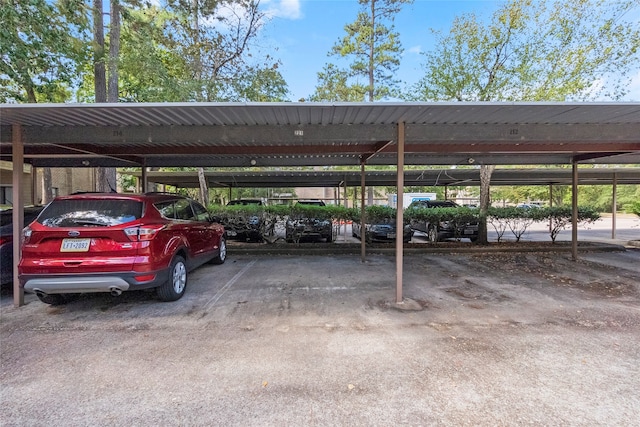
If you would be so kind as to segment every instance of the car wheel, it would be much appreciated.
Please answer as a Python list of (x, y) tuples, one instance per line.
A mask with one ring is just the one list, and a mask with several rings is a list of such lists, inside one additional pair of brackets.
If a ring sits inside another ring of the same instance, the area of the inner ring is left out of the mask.
[(439, 240), (438, 231), (436, 227), (434, 226), (430, 226), (428, 229), (428, 234), (427, 232), (428, 238), (428, 240), (433, 243), (437, 243)]
[(293, 243), (294, 241), (293, 237), (292, 236), (289, 232), (286, 232), (285, 239), (286, 242), (289, 243)]
[(219, 254), (210, 261), (213, 264), (222, 264), (225, 262), (227, 254), (226, 245), (226, 240), (222, 237), (221, 236), (219, 247)]
[(473, 243), (477, 242), (478, 238), (477, 236), (473, 237), (470, 237), (470, 241)]
[(172, 262), (169, 273), (170, 273), (170, 277), (164, 284), (157, 288), (158, 297), (163, 301), (174, 301), (180, 299), (183, 295), (185, 291), (187, 283), (187, 270), (184, 258), (181, 256), (176, 256)]
[(60, 294), (44, 294), (38, 293), (37, 296), (41, 302), (54, 306), (66, 304), (67, 300), (64, 295)]

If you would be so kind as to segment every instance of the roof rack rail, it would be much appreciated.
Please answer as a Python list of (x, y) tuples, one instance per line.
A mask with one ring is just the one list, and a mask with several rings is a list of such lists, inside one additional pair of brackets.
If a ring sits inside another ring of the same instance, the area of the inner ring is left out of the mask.
[(109, 193), (117, 194), (117, 192), (115, 191), (75, 191), (77, 192), (70, 193), (70, 195), (74, 195), (91, 194), (111, 194)]
[[(146, 192), (142, 194), (147, 195), (164, 195), (162, 194), (169, 195), (173, 195), (184, 196), (178, 193), (172, 192), (153, 191), (150, 192)], [(185, 195), (184, 197), (186, 197)]]

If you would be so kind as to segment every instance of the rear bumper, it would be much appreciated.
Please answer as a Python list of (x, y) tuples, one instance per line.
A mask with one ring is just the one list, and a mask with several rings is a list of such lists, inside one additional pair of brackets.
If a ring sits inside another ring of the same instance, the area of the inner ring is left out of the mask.
[[(134, 277), (139, 277), (143, 274), (134, 272), (78, 275), (20, 275), (20, 281), (21, 285), (27, 292), (36, 293), (53, 294), (76, 293), (91, 293), (121, 291), (144, 289), (153, 288), (161, 285), (168, 280), (169, 274), (168, 270), (155, 271), (155, 278), (145, 281), (139, 281)], [(144, 275), (154, 274), (154, 273), (144, 273)]]

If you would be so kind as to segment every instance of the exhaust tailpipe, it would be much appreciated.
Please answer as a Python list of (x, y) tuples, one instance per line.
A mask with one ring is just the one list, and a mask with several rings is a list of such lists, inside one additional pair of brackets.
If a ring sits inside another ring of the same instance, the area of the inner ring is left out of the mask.
[(119, 296), (122, 294), (122, 290), (118, 288), (114, 287), (111, 287), (110, 290), (110, 294), (115, 297)]

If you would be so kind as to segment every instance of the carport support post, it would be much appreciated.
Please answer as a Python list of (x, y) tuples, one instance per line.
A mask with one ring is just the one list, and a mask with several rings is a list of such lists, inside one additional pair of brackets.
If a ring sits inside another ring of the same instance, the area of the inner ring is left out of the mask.
[[(553, 185), (551, 182), (549, 185), (549, 206), (552, 207), (553, 207)], [(549, 232), (551, 232), (553, 228), (553, 220), (550, 216), (549, 223)]]
[(24, 206), (22, 193), (24, 162), (24, 146), (22, 138), (22, 126), (15, 123), (12, 128), (12, 203), (13, 243), (13, 294), (14, 306), (17, 307), (24, 305), (24, 289), (19, 286), (18, 273), (18, 265), (20, 260), (21, 254), (22, 231), (24, 226)]
[(360, 223), (361, 253), (361, 262), (365, 263), (366, 249), (366, 239), (365, 216), (365, 166), (366, 160), (363, 158), (361, 158), (361, 189), (360, 194), (361, 198), (360, 203), (361, 201)]
[(575, 159), (572, 162), (572, 260), (576, 261), (578, 259), (577, 240), (577, 230), (578, 208), (577, 206), (578, 202), (578, 172), (577, 163)]
[(31, 168), (31, 204), (35, 206), (36, 205), (41, 204), (39, 203), (38, 202), (37, 195), (38, 179), (37, 168), (32, 165)]
[(404, 236), (403, 203), (404, 181), (404, 156), (405, 122), (398, 123), (397, 154), (397, 193), (396, 216), (396, 302), (400, 304), (403, 300), (403, 244)]
[(612, 199), (612, 239), (616, 239), (616, 225), (617, 203), (617, 173), (614, 173), (613, 176)]
[[(345, 175), (344, 186), (344, 199), (343, 197), (344, 203), (344, 207), (348, 209), (347, 182), (346, 177)], [(345, 243), (347, 239), (347, 221), (345, 217), (344, 224), (344, 234), (343, 239)]]
[(146, 193), (148, 190), (148, 183), (147, 168), (145, 164), (144, 163), (141, 169), (141, 189), (142, 187), (141, 193)]

